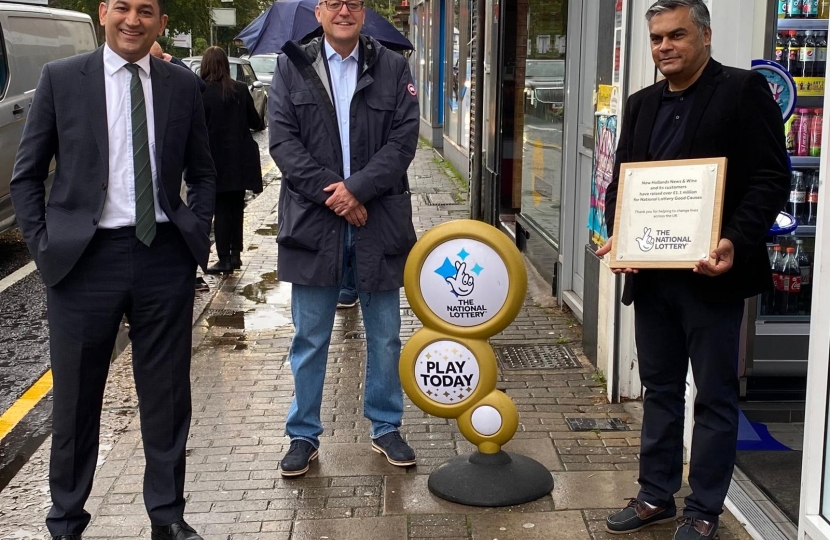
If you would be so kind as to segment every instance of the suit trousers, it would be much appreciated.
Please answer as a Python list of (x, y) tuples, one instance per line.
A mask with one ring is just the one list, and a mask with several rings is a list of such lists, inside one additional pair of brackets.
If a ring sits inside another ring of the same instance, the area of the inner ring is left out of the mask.
[(214, 229), (217, 251), (220, 257), (226, 257), (232, 253), (241, 253), (243, 241), (244, 201), (245, 190), (221, 192), (216, 194), (215, 206)]
[(185, 451), (191, 416), (190, 369), (193, 302), (194, 298), (193, 278), (196, 263), (178, 229), (172, 224), (158, 223), (156, 237), (149, 248), (136, 240), (134, 227), (97, 231), (79, 260), (66, 277), (53, 287), (46, 289), (52, 370), (54, 379), (53, 432), (50, 467), (50, 486), (53, 505), (47, 517), (47, 526), (51, 535), (80, 535), (91, 519), (84, 506), (92, 487), (97, 459), (103, 396), (118, 328), (125, 314), (128, 320), (145, 458), (144, 500), (152, 525), (169, 525), (183, 518), (184, 507)]
[(640, 461), (640, 499), (657, 506), (675, 508), (674, 494), (681, 488), (686, 378), (690, 361), (697, 392), (694, 408), (694, 424), (689, 479), (692, 492), (685, 500), (685, 515), (714, 522), (718, 521), (730, 482), (735, 460), (737, 439), (739, 382), (737, 372), (740, 334), (744, 303), (740, 298), (714, 302), (704, 300), (690, 278), (696, 277), (689, 271), (643, 271), (634, 278), (638, 281), (634, 300), (635, 331), (640, 377), (645, 389)]

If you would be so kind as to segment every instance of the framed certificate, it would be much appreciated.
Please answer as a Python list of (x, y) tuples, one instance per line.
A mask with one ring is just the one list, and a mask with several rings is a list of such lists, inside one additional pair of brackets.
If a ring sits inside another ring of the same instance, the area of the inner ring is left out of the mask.
[(611, 268), (692, 269), (702, 259), (707, 259), (720, 240), (724, 186), (727, 162), (726, 158), (706, 158), (700, 159), (628, 163), (621, 165), (610, 263)]

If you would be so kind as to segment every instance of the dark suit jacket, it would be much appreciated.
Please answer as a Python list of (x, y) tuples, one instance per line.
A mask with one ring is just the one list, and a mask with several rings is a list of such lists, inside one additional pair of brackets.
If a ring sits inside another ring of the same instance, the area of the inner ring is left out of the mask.
[[(106, 198), (108, 185), (108, 134), (103, 47), (96, 51), (45, 64), (40, 78), (18, 151), (11, 186), (12, 199), (19, 227), (46, 285), (53, 286), (60, 282), (75, 265), (96, 231)], [(151, 56), (151, 67), (155, 128), (155, 150), (159, 204), (172, 223), (179, 229), (195, 259), (202, 267), (206, 266), (210, 248), (209, 234), (214, 207), (215, 172), (209, 148), (199, 87), (192, 74)], [(57, 163), (53, 186), (46, 205), (45, 182), (53, 156)], [(181, 201), (180, 192), (183, 171), (188, 188), (188, 204)]]
[[(721, 236), (732, 241), (735, 247), (735, 261), (731, 270), (715, 278), (694, 274), (684, 281), (699, 290), (700, 296), (712, 300), (730, 300), (747, 298), (772, 288), (772, 279), (764, 238), (786, 203), (790, 187), (790, 168), (786, 150), (782, 115), (763, 76), (755, 72), (724, 66), (714, 60), (710, 60), (699, 80), (679, 159), (727, 157), (727, 167)], [(606, 192), (606, 219), (609, 235), (613, 234), (620, 163), (647, 161), (650, 138), (666, 81), (662, 81), (633, 94), (627, 101), (616, 157), (614, 177)], [(644, 274), (636, 276), (628, 275), (622, 301), (630, 305)]]

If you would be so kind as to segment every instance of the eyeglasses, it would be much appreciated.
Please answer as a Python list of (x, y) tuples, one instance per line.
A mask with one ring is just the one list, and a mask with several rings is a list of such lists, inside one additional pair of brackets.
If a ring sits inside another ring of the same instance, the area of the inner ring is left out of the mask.
[(344, 4), (345, 4), (349, 12), (358, 12), (363, 10), (364, 6), (364, 1), (349, 1), (345, 2), (340, 0), (325, 0), (320, 2), (320, 4), (325, 4), (328, 10), (333, 11), (339, 12)]

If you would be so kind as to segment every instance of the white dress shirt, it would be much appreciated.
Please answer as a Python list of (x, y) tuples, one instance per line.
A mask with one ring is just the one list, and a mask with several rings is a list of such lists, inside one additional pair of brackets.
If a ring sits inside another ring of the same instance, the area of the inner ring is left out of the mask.
[(350, 108), (357, 82), (359, 59), (359, 43), (348, 57), (342, 58), (324, 38), (324, 50), (328, 62), (333, 99), (338, 121), (343, 161), (343, 178), (347, 179), (350, 175), (351, 160), (350, 147)]
[[(105, 76), (106, 106), (109, 151), (108, 160), (108, 186), (106, 200), (97, 228), (110, 229), (136, 225), (135, 193), (130, 86), (132, 75), (124, 66), (128, 63), (105, 44), (103, 54)], [(150, 57), (148, 55), (135, 63), (140, 67), (139, 73), (142, 83), (145, 100), (156, 222), (169, 222), (168, 218), (159, 205), (155, 145), (153, 98), (150, 74)]]

